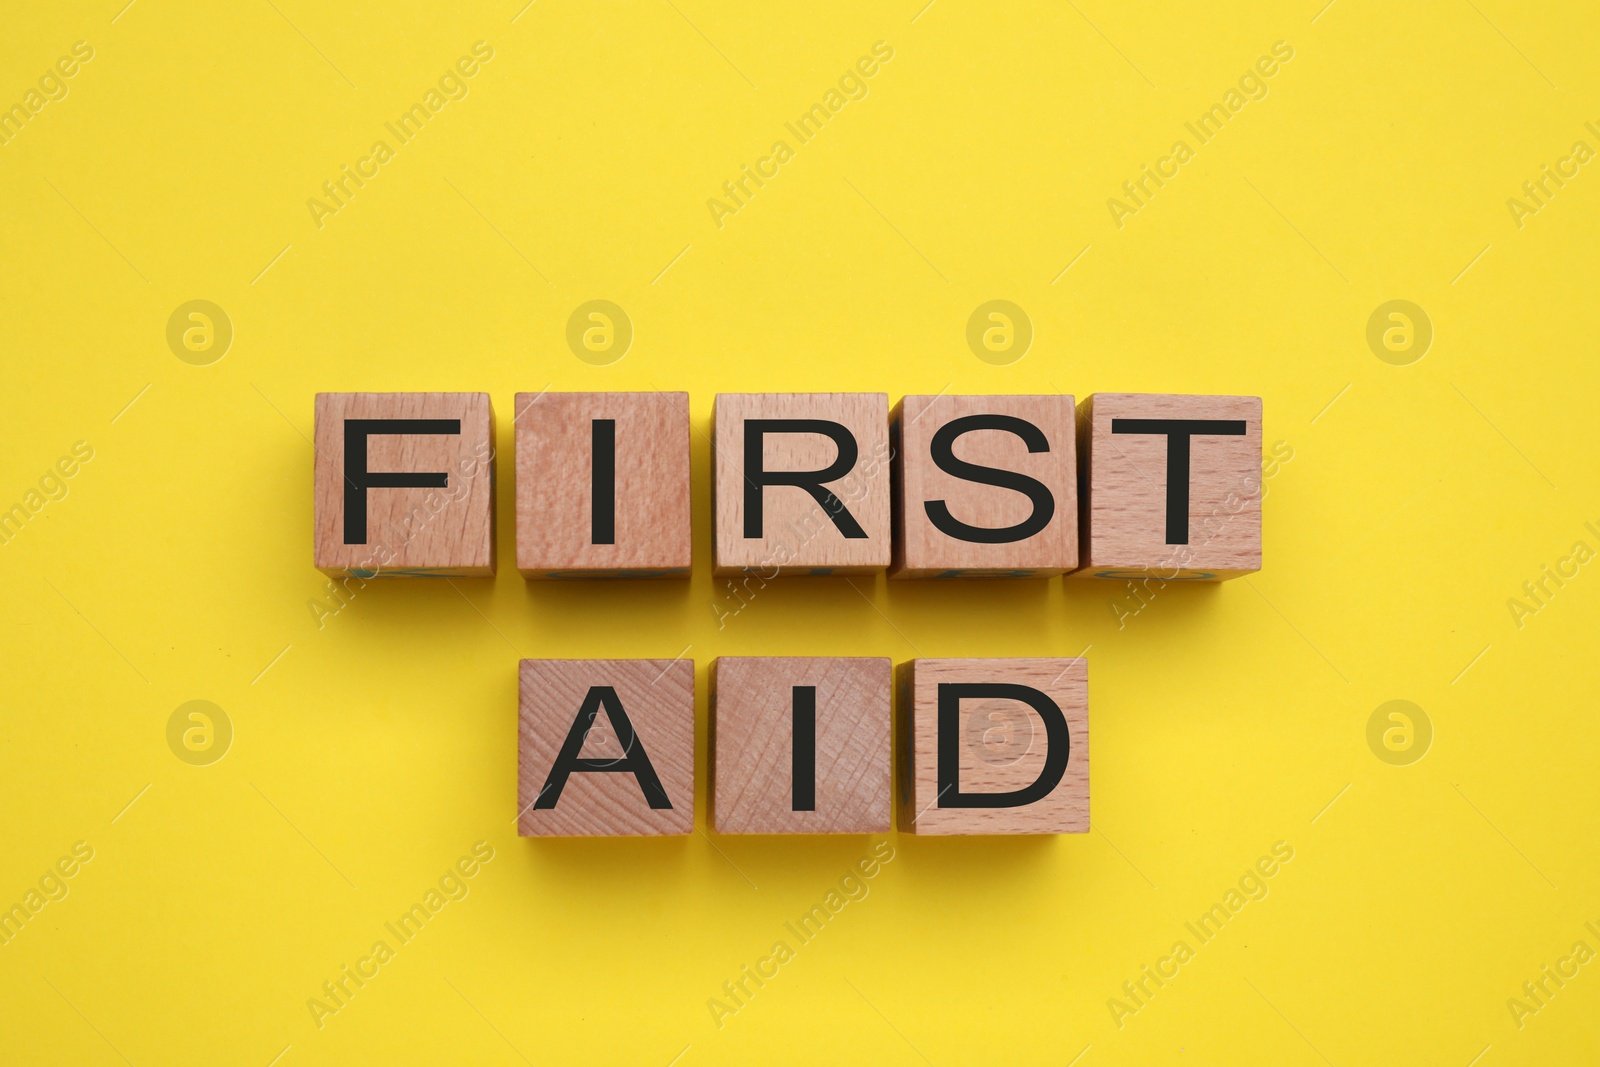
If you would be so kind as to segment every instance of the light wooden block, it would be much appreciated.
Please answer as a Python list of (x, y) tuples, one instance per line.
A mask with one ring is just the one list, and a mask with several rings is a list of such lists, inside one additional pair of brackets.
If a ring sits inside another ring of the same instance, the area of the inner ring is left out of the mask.
[(922, 834), (945, 835), (1077, 833), (1089, 830), (1087, 660), (1070, 658), (1021, 658), (1017, 659), (919, 659), (900, 666), (901, 710), (900, 831)]
[(887, 658), (805, 657), (720, 657), (712, 663), (711, 808), (713, 825), (719, 833), (765, 834), (880, 833), (890, 830), (892, 709), (891, 664)]
[(362, 576), (493, 576), (495, 569), (494, 418), (488, 393), (319, 393), (315, 399), (314, 560), (317, 568), (331, 575), (353, 573)]
[(894, 554), (891, 578), (1048, 577), (1074, 570), (1078, 562), (1078, 523), (1075, 409), (1071, 395), (940, 396), (908, 395), (895, 407), (891, 420), (894, 441)]
[[(714, 540), (716, 573), (726, 575), (749, 569), (768, 577), (793, 574), (869, 574), (883, 571), (891, 561), (890, 466), (887, 395), (882, 393), (811, 393), (807, 394), (717, 394), (714, 412)], [(759, 424), (771, 432), (756, 434)]]
[(543, 393), (517, 393), (516, 442), (517, 558), (519, 571), (527, 578), (615, 578), (686, 577), (691, 569), (689, 396), (684, 392)]
[(1081, 448), (1087, 472), (1083, 516), (1081, 576), (1124, 579), (1152, 576), (1167, 580), (1224, 580), (1261, 569), (1262, 403), (1260, 397), (1100, 393), (1085, 399), (1079, 413)]
[(680, 660), (521, 660), (519, 678), (519, 719), (518, 830), (520, 836), (609, 836), (684, 835), (694, 830), (694, 661)]

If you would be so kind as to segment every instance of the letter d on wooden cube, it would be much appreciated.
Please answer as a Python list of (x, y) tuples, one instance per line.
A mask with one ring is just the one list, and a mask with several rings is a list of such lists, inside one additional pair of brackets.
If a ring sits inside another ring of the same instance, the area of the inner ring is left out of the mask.
[(495, 571), (494, 422), (488, 393), (321, 393), (315, 399), (314, 557), (316, 567), (329, 575), (388, 576), (493, 576)]
[(520, 836), (627, 836), (688, 834), (694, 827), (694, 661), (677, 660), (521, 660), (519, 675), (518, 831)]
[(900, 831), (920, 834), (962, 835), (1088, 832), (1089, 826), (1089, 764), (1086, 660), (1074, 658), (1023, 658), (1015, 659), (918, 659), (898, 668), (901, 693)]

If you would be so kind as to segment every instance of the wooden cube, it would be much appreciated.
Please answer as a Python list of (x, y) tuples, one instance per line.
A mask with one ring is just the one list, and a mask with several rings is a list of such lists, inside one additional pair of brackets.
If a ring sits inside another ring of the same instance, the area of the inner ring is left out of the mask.
[(693, 660), (521, 660), (519, 682), (518, 832), (520, 836), (625, 836), (689, 834), (694, 826), (695, 685)]
[(519, 569), (525, 578), (686, 577), (691, 571), (691, 525), (689, 396), (684, 392), (543, 393), (518, 393), (515, 419), (517, 558)]
[(1071, 395), (941, 396), (908, 395), (895, 407), (891, 420), (894, 449), (894, 555), (891, 578), (1028, 577), (1054, 576), (1077, 568), (1078, 526), (1075, 409)]
[(1014, 659), (917, 659), (900, 667), (901, 704), (900, 831), (921, 834), (948, 835), (1087, 832), (1089, 828), (1089, 768), (1086, 660), (1071, 658), (1022, 658)]
[(316, 567), (329, 575), (390, 576), (491, 576), (495, 573), (494, 418), (488, 393), (320, 393), (315, 397), (314, 559)]
[(1079, 424), (1087, 476), (1083, 509), (1083, 566), (1077, 576), (1126, 579), (1152, 576), (1167, 580), (1224, 580), (1257, 571), (1261, 568), (1262, 404), (1260, 397), (1098, 393), (1081, 404)]
[(712, 665), (711, 810), (714, 828), (721, 833), (768, 834), (791, 833), (881, 833), (890, 830), (892, 705), (890, 660), (883, 658), (809, 657), (719, 657)]
[(714, 537), (716, 574), (734, 574), (748, 568), (770, 578), (782, 574), (869, 574), (883, 571), (891, 561), (890, 468), (887, 395), (882, 393), (812, 393), (808, 394), (717, 394), (714, 412)]

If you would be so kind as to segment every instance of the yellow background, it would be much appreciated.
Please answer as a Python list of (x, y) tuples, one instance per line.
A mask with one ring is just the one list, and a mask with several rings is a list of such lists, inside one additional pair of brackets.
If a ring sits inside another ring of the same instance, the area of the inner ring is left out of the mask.
[[(1506, 603), (1598, 521), (1593, 347), (1600, 178), (1592, 162), (1519, 230), (1505, 203), (1600, 120), (1592, 67), (1600, 30), (1592, 5), (1349, 0), (1213, 5), (825, 3), (779, 12), (711, 2), (364, 4), (105, 2), (8, 6), (0, 39), (0, 102), (19, 100), (78, 39), (96, 54), (0, 154), (1, 506), (10, 507), (80, 439), (95, 456), (0, 552), (5, 705), (0, 736), (0, 904), (19, 900), (77, 840), (95, 856), (0, 954), (4, 1060), (19, 1063), (976, 1063), (1600, 1063), (1600, 967), (1591, 963), (1518, 1028), (1506, 1002), (1600, 923), (1593, 648), (1600, 580), (1588, 567), (1518, 627)], [(702, 813), (705, 669), (717, 654), (1069, 656), (1090, 647), (1093, 832), (1053, 839), (892, 840), (896, 858), (745, 1007), (717, 1028), (707, 1005), (874, 845), (861, 838), (520, 841), (513, 834), (517, 657), (693, 656), (699, 681)], [(1166, 588), (1119, 629), (1123, 584), (797, 580), (773, 585), (719, 629), (708, 539), (707, 428), (716, 391), (1221, 392), (1264, 396), (1267, 439), (1294, 449), (1268, 483), (1264, 570), (1218, 587)], [(373, 584), (320, 627), (308, 603), (327, 594), (310, 561), (313, 393), (342, 390), (489, 390), (499, 415), (499, 578)], [(526, 584), (513, 569), (511, 396), (544, 389), (687, 389), (694, 414), (695, 574), (686, 582)], [(305, 204), (480, 39), (495, 57), (346, 207), (317, 229)], [(496, 858), (320, 1030), (306, 1005), (480, 839)], [(881, 39), (895, 58), (736, 215), (715, 226), (706, 204)], [(1279, 840), (1295, 859), (1137, 1014), (1116, 1023), (1107, 1005)], [(1295, 58), (1120, 230), (1106, 205), (1281, 39)], [(625, 359), (592, 367), (565, 346), (567, 316), (592, 297), (625, 307), (637, 334)], [(1425, 307), (1437, 336), (1421, 362), (1391, 367), (1366, 347), (1367, 316), (1393, 297)], [(1024, 359), (994, 367), (966, 347), (967, 316), (992, 297), (1025, 307), (1037, 334)], [(196, 297), (225, 307), (236, 337), (219, 363), (192, 367), (167, 348), (168, 315)], [(220, 763), (190, 767), (167, 748), (167, 718), (191, 698), (222, 706), (236, 734)], [(1419, 704), (1436, 732), (1422, 761), (1391, 767), (1367, 747), (1367, 718), (1391, 698)]]

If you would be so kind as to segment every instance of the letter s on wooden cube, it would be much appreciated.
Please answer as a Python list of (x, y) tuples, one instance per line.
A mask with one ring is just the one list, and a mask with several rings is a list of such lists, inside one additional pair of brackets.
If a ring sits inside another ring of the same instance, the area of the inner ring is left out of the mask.
[(1075, 410), (1071, 395), (940, 396), (904, 396), (891, 418), (896, 443), (894, 500), (896, 540), (891, 578), (1048, 577), (1071, 571), (1078, 565), (1078, 519)]

